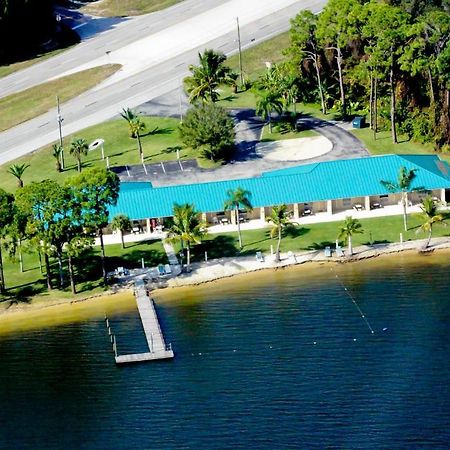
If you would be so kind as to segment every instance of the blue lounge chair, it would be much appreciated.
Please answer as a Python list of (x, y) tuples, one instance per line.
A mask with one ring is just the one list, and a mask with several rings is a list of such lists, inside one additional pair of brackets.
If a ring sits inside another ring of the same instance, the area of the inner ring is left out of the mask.
[(327, 247), (325, 247), (324, 253), (326, 257), (330, 257), (332, 256), (331, 249), (328, 245)]
[(165, 270), (164, 265), (160, 264), (157, 267), (158, 271), (158, 275), (161, 276), (165, 276), (166, 274)]
[(337, 248), (336, 246), (336, 256), (341, 257), (345, 256), (344, 255), (343, 249), (342, 248), (338, 246)]
[(264, 262), (264, 257), (260, 251), (256, 252), (256, 257), (257, 261), (262, 262)]

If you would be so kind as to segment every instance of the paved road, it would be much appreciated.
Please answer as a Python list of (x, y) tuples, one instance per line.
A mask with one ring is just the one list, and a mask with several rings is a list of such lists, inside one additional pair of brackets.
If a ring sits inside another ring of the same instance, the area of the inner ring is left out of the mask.
[[(62, 105), (63, 131), (65, 135), (76, 132), (91, 125), (102, 122), (114, 116), (124, 107), (134, 107), (179, 88), (183, 77), (187, 75), (187, 65), (197, 62), (197, 53), (207, 47), (220, 50), (227, 54), (236, 53), (236, 39), (235, 20), (219, 14), (215, 17), (205, 16), (205, 11), (230, 3), (237, 4), (236, 0), (187, 0), (165, 11), (110, 24), (111, 30), (87, 39), (78, 46), (53, 58), (0, 81), (0, 91), (3, 96), (65, 72), (69, 72), (80, 66), (87, 67), (94, 61), (98, 64), (115, 61), (115, 57), (119, 58), (134, 57), (140, 60), (141, 66), (126, 65), (128, 75), (125, 79), (119, 74), (114, 83), (102, 85)], [(318, 12), (327, 0), (259, 0), (261, 6), (258, 10), (248, 11), (241, 24), (241, 39), (244, 48), (259, 42), (289, 28), (289, 21), (301, 8), (308, 8)], [(4, 163), (57, 140), (58, 136), (55, 110), (0, 134), (0, 163)], [(153, 35), (156, 43), (160, 43), (161, 33), (166, 33), (169, 28), (173, 31), (173, 39), (169, 41), (170, 51), (162, 52), (157, 60), (142, 58), (130, 45), (146, 35), (143, 49), (157, 47), (151, 45)], [(265, 16), (254, 15), (270, 7), (274, 9), (277, 4), (287, 6)], [(236, 8), (236, 14), (245, 13), (243, 6)], [(187, 32), (186, 24), (190, 24), (194, 27)], [(123, 48), (129, 48), (124, 54)], [(250, 0), (245, 5), (250, 6)], [(176, 31), (184, 30), (181, 34)]]

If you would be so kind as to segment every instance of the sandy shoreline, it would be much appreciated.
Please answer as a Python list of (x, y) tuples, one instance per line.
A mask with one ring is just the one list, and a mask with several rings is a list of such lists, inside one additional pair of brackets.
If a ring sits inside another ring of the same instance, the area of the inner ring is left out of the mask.
[[(294, 267), (306, 264), (311, 271), (318, 270), (325, 263), (341, 264), (364, 260), (384, 255), (394, 255), (399, 252), (416, 253), (424, 245), (425, 239), (400, 243), (355, 247), (353, 257), (330, 257), (325, 256), (323, 250), (314, 250), (293, 254), (281, 253), (281, 262), (275, 262), (272, 256), (265, 256), (264, 262), (259, 262), (253, 257), (240, 257), (211, 260), (207, 263), (192, 263), (191, 272), (168, 279), (164, 289), (160, 289), (157, 285), (153, 286), (155, 295), (168, 291), (178, 291), (185, 287), (193, 287), (207, 283), (215, 282), (219, 283), (232, 277), (261, 272), (278, 270), (289, 267)], [(91, 319), (96, 317), (103, 318), (105, 313), (112, 315), (130, 311), (136, 309), (132, 288), (128, 285), (108, 292), (76, 300), (64, 299), (47, 304), (42, 301), (25, 305), (14, 305), (0, 312), (0, 334)], [(450, 250), (450, 238), (433, 238), (429, 250), (443, 252)]]

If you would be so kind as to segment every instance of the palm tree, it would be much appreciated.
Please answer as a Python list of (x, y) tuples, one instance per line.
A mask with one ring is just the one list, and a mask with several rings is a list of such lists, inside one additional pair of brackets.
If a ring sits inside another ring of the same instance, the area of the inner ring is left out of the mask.
[(113, 219), (111, 223), (111, 226), (113, 230), (118, 230), (120, 233), (122, 248), (125, 248), (124, 241), (124, 232), (129, 231), (131, 228), (131, 222), (127, 215), (121, 214), (117, 214)]
[(129, 125), (130, 135), (134, 135), (137, 139), (139, 156), (142, 161), (143, 152), (141, 140), (141, 132), (145, 131), (146, 127), (145, 123), (140, 119), (142, 118), (137, 117), (137, 118), (130, 122)]
[(280, 248), (282, 236), (282, 232), (283, 228), (289, 224), (289, 219), (291, 212), (287, 210), (287, 206), (284, 204), (272, 207), (272, 211), (270, 216), (266, 217), (266, 221), (271, 222), (273, 226), (270, 233), (271, 238), (278, 236), (278, 240), (277, 244), (275, 260), (280, 262)]
[(241, 251), (243, 247), (240, 226), (239, 209), (242, 208), (246, 211), (252, 211), (253, 207), (252, 206), (249, 198), (251, 195), (250, 191), (245, 190), (238, 186), (235, 190), (229, 189), (227, 192), (227, 199), (225, 200), (224, 207), (225, 210), (234, 210), (238, 229), (239, 244)]
[(138, 148), (140, 159), (142, 159), (143, 149), (142, 151), (141, 134), (144, 130), (145, 132), (146, 126), (144, 122), (143, 122), (141, 118), (136, 112), (129, 108), (124, 108), (120, 114), (122, 118), (123, 118), (128, 122), (129, 128), (129, 134), (132, 139), (137, 138)]
[(350, 257), (353, 253), (352, 242), (352, 238), (353, 234), (358, 234), (363, 233), (362, 225), (357, 219), (353, 219), (351, 216), (347, 216), (344, 223), (341, 227), (338, 237), (339, 240), (344, 239), (344, 244), (348, 243), (348, 254)]
[(232, 85), (236, 82), (237, 76), (230, 68), (224, 65), (227, 58), (224, 54), (210, 49), (206, 49), (203, 54), (199, 53), (199, 66), (190, 65), (189, 69), (193, 75), (185, 78), (185, 82), (187, 86), (187, 91), (189, 95), (189, 102), (193, 103), (198, 100), (216, 102), (219, 98), (218, 88), (220, 84)]
[(186, 246), (187, 254), (187, 266), (189, 269), (190, 263), (190, 248), (191, 244), (199, 244), (206, 233), (205, 228), (205, 224), (199, 220), (199, 212), (195, 210), (195, 206), (192, 204), (186, 204), (180, 205), (175, 203), (173, 207), (173, 217), (171, 226), (169, 227), (167, 240), (170, 242), (180, 242), (182, 247)]
[(24, 186), (22, 178), (26, 169), (31, 166), (30, 165), (25, 163), (23, 164), (15, 164), (9, 167), (7, 172), (14, 176), (17, 179), (18, 187), (21, 188)]
[(59, 144), (53, 144), (52, 149), (52, 155), (55, 159), (56, 170), (57, 172), (61, 172), (62, 170), (61, 161), (61, 157), (63, 150), (63, 146), (62, 146)]
[[(121, 113), (120, 114), (122, 118), (123, 118), (129, 123), (138, 118), (138, 114), (136, 112), (129, 108), (123, 108)], [(136, 137), (133, 135), (131, 135), (132, 138)]]
[(417, 169), (413, 169), (407, 170), (406, 167), (402, 166), (399, 171), (397, 180), (396, 182), (388, 181), (381, 181), (381, 184), (390, 192), (394, 193), (401, 192), (401, 201), (403, 208), (403, 212), (404, 230), (407, 231), (407, 212), (408, 196), (408, 192), (424, 190), (421, 188), (417, 188), (411, 189), (411, 184), (416, 176)]
[(81, 159), (83, 155), (87, 156), (88, 150), (88, 144), (86, 140), (82, 138), (74, 138), (71, 142), (70, 150), (69, 150), (71, 155), (72, 155), (76, 158), (77, 162), (77, 166), (78, 172), (82, 172), (82, 161)]
[(272, 120), (271, 115), (273, 111), (274, 111), (280, 114), (283, 110), (283, 102), (281, 97), (278, 92), (268, 91), (257, 91), (258, 98), (256, 104), (256, 113), (264, 119), (268, 119), (269, 129), (269, 133), (272, 133)]
[(433, 224), (439, 223), (445, 226), (447, 225), (444, 221), (444, 216), (439, 210), (439, 206), (437, 201), (428, 196), (422, 202), (420, 206), (421, 210), (420, 216), (424, 221), (420, 227), (416, 232), (428, 232), (428, 239), (426, 243), (424, 248), (428, 248), (432, 235)]

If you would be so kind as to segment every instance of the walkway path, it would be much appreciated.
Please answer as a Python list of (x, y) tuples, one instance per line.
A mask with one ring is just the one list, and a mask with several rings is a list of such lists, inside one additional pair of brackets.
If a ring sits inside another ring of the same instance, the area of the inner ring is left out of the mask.
[(162, 239), (163, 246), (166, 252), (169, 262), (170, 265), (174, 265), (175, 266), (179, 265), (179, 263), (174, 249), (173, 246), (164, 239)]

